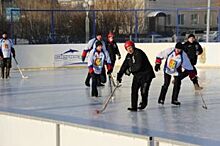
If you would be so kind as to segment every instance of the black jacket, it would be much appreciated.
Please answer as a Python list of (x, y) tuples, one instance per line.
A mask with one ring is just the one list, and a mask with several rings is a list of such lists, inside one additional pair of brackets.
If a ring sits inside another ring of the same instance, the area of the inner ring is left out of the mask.
[(121, 78), (125, 72), (129, 69), (132, 74), (133, 74), (135, 78), (147, 81), (153, 79), (151, 78), (155, 78), (155, 75), (152, 67), (148, 59), (148, 58), (145, 53), (141, 50), (135, 47), (134, 52), (131, 56), (131, 54), (127, 54), (125, 59), (121, 67), (119, 72), (118, 73), (118, 77), (116, 78)]
[(187, 54), (189, 58), (192, 65), (196, 65), (197, 61), (198, 55), (202, 54), (203, 50), (200, 44), (196, 41), (195, 41), (192, 43), (191, 43), (188, 41), (184, 43), (184, 50)]
[(115, 41), (114, 41), (111, 43), (107, 41), (106, 46), (107, 50), (108, 50), (111, 61), (115, 61), (116, 59), (116, 53), (118, 56), (122, 56), (121, 55), (119, 51), (118, 47)]

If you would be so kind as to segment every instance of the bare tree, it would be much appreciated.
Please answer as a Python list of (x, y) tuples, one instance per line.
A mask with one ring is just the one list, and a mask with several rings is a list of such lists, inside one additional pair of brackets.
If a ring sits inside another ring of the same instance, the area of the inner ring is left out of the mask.
[[(144, 7), (144, 1), (140, 0), (102, 0), (100, 1), (96, 1), (95, 5), (95, 9), (106, 10), (118, 10), (116, 11), (110, 11), (98, 12), (97, 15), (97, 24), (98, 29), (106, 33), (109, 31), (112, 31), (117, 34), (130, 34), (134, 33), (135, 29), (135, 22), (138, 22), (138, 30), (142, 31), (143, 29), (143, 16), (144, 12), (139, 12), (138, 10), (136, 14), (135, 11), (127, 11), (125, 10), (143, 9)], [(135, 21), (136, 19), (137, 17), (137, 21)]]

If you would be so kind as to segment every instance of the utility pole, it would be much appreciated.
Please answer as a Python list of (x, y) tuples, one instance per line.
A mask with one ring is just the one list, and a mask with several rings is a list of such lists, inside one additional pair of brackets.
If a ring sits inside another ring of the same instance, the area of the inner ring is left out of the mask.
[(210, 24), (210, 6), (211, 0), (208, 0), (207, 9), (207, 21), (206, 34), (206, 42), (209, 42), (209, 38)]

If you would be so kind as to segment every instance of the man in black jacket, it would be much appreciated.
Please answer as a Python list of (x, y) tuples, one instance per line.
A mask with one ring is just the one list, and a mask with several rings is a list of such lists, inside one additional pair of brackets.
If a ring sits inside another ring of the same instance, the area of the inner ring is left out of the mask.
[[(195, 36), (196, 35), (190, 34), (188, 37), (187, 41), (184, 44), (184, 50), (189, 58), (192, 65), (194, 69), (194, 71), (196, 74), (197, 76), (197, 70), (195, 66), (197, 63), (198, 55), (201, 55), (203, 51), (203, 50), (200, 44), (196, 41)], [(198, 79), (196, 80), (192, 80), (193, 84), (194, 84), (195, 90), (199, 90), (203, 89), (203, 88), (199, 86)], [(184, 79), (187, 75), (186, 73), (185, 76), (183, 76)]]
[[(135, 46), (134, 42), (130, 41), (126, 41), (125, 44), (125, 48), (128, 53), (117, 75), (117, 81), (120, 83), (122, 79), (123, 74), (130, 75), (130, 73), (132, 73), (134, 77), (133, 78), (131, 96), (131, 109), (129, 106), (128, 110), (133, 111), (137, 111), (137, 109), (143, 110), (147, 106), (148, 102), (148, 93), (151, 82), (154, 77), (155, 79), (155, 75), (152, 67), (145, 53), (141, 50), (135, 47)], [(141, 89), (142, 102), (141, 100), (140, 105), (138, 108), (138, 90)]]
[(116, 59), (116, 55), (117, 55), (119, 60), (121, 57), (121, 55), (118, 48), (117, 44), (114, 39), (114, 34), (111, 32), (107, 35), (106, 48), (109, 53), (110, 58), (111, 60), (111, 64), (114, 69), (114, 67)]

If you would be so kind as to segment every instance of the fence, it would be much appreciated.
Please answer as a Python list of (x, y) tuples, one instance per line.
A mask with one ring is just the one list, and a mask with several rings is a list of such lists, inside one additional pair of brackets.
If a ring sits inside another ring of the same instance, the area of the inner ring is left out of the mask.
[[(123, 42), (126, 40), (131, 39), (137, 42), (168, 42), (183, 41), (189, 33), (194, 33), (199, 41), (204, 41), (206, 36), (206, 31), (207, 8), (202, 7), (200, 8), (188, 8), (166, 9), (140, 9), (118, 10), (69, 10), (47, 9), (43, 10), (33, 9), (11, 9), (10, 24), (10, 33), (16, 44), (48, 44), (63, 43), (61, 44), (70, 43), (85, 43), (90, 39), (94, 37), (97, 31), (102, 32), (103, 36), (106, 36), (109, 31), (115, 32), (116, 37), (115, 37), (118, 42)], [(209, 40), (215, 42), (220, 42), (220, 7), (211, 7), (210, 22), (210, 30)]]

